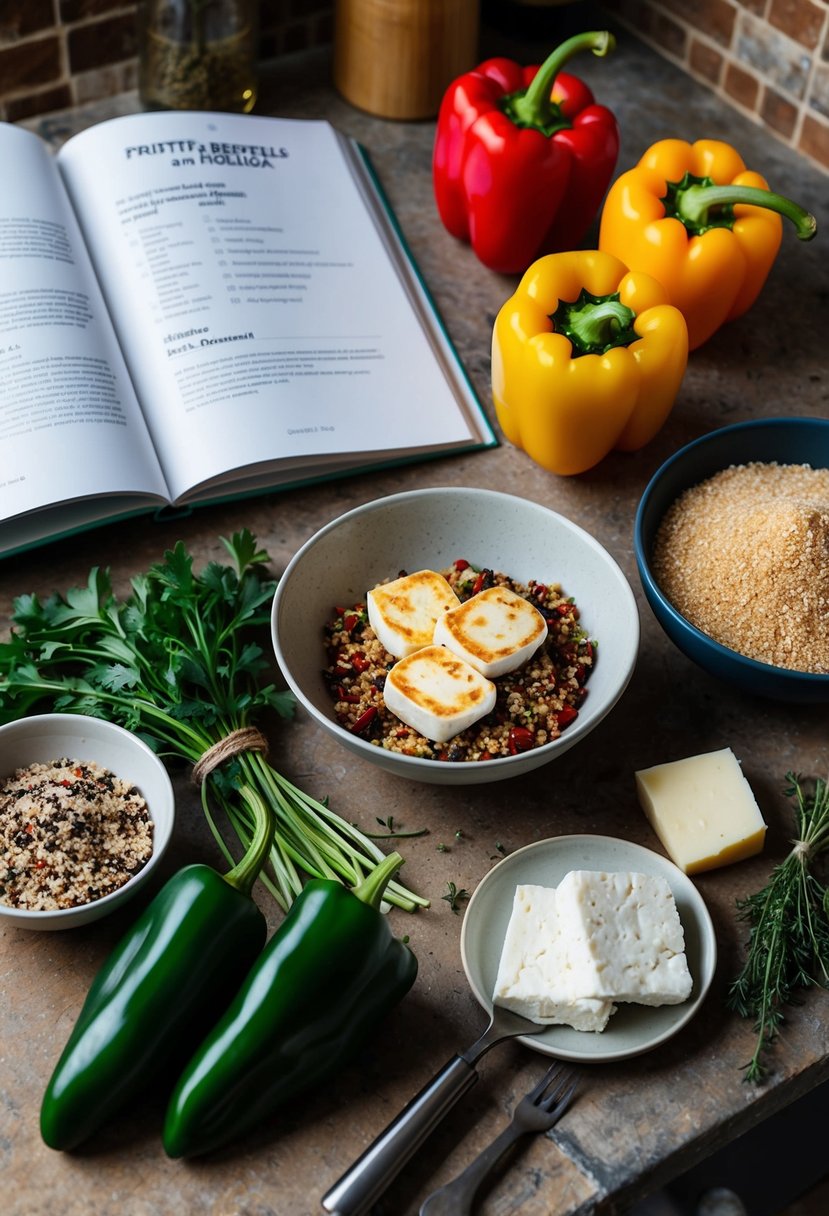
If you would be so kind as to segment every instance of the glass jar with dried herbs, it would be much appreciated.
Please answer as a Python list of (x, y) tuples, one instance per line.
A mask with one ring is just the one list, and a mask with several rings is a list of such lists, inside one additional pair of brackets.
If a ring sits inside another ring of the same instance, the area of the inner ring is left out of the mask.
[(140, 48), (139, 65), (139, 92), (142, 103), (147, 109), (193, 109), (249, 112), (256, 103), (257, 86), (258, 0), (142, 0), (138, 11)]

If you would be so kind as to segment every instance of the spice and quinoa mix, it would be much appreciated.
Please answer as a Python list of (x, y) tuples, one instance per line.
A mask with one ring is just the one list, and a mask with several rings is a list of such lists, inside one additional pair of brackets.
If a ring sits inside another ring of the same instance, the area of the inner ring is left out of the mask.
[(548, 626), (548, 639), (523, 666), (495, 680), (497, 698), (494, 710), (446, 743), (436, 743), (423, 737), (387, 709), (382, 696), (387, 673), (397, 660), (381, 645), (368, 622), (365, 604), (337, 608), (325, 627), (328, 664), (324, 673), (339, 724), (376, 746), (406, 755), (444, 761), (478, 761), (513, 755), (553, 741), (577, 718), (596, 657), (596, 643), (586, 635), (579, 622), (579, 610), (572, 598), (565, 597), (559, 584), (531, 581), (525, 585), (490, 569), (478, 569), (462, 558), (442, 573), (462, 603), (489, 586), (504, 586), (526, 599), (543, 614)]
[(153, 843), (153, 824), (145, 801), (137, 789), (95, 763), (62, 758), (49, 763), (38, 763), (19, 769), (0, 783), (0, 903), (23, 909), (49, 911), (87, 904), (117, 890), (151, 858)]

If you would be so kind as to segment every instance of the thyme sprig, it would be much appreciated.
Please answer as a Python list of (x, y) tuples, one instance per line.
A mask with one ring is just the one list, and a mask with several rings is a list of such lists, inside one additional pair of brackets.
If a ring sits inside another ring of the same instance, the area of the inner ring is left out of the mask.
[(453, 913), (460, 914), (460, 903), (469, 898), (469, 892), (464, 888), (458, 888), (455, 882), (449, 880), (446, 884), (447, 891), (441, 898), (447, 902)]
[(811, 794), (806, 792), (802, 778), (788, 772), (785, 795), (793, 800), (797, 834), (790, 854), (774, 868), (767, 884), (758, 892), (736, 903), (740, 917), (750, 925), (744, 965), (728, 989), (727, 1006), (742, 1016), (753, 1018), (757, 1035), (754, 1053), (744, 1070), (746, 1082), (761, 1082), (769, 1072), (764, 1057), (776, 1039), (785, 1017), (785, 1007), (796, 1003), (800, 990), (816, 984), (829, 987), (829, 891), (813, 873), (814, 862), (829, 848), (829, 788), (825, 780), (816, 778)]
[[(256, 722), (268, 709), (287, 719), (295, 708), (292, 696), (262, 679), (267, 667), (256, 633), (268, 625), (275, 584), (262, 573), (268, 556), (247, 529), (222, 540), (232, 560), (229, 566), (212, 561), (196, 574), (191, 556), (181, 541), (146, 573), (132, 578), (130, 595), (120, 600), (114, 593), (108, 571), (93, 567), (86, 585), (42, 600), (31, 594), (15, 599), (10, 641), (0, 644), (0, 721), (11, 721), (38, 708), (111, 719), (142, 737), (158, 753), (194, 765), (215, 743)], [(247, 751), (212, 771), (201, 787), (201, 806), (220, 852), (232, 866), (234, 859), (217, 820), (219, 811), (246, 851), (253, 834), (253, 817), (239, 790), (253, 786), (270, 809), (276, 825), (269, 863), (261, 878), (280, 906), (287, 911), (308, 877), (341, 878), (348, 886), (357, 885), (385, 856), (374, 840), (297, 787), (269, 764), (261, 752)], [(429, 903), (393, 880), (386, 889), (385, 900), (411, 911)]]
[(395, 821), (393, 816), (389, 815), (386, 820), (376, 815), (376, 823), (386, 830), (379, 832), (365, 832), (370, 839), (391, 839), (420, 837), (429, 833), (429, 828), (421, 828), (409, 830), (403, 830)]

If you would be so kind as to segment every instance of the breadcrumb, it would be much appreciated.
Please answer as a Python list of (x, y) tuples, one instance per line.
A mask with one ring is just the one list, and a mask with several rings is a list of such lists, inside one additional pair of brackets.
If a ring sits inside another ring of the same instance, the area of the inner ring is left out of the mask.
[(749, 658), (782, 668), (813, 673), (829, 673), (829, 470), (800, 465), (755, 462), (732, 466), (684, 492), (668, 510), (658, 529), (653, 556), (654, 575), (662, 590), (684, 617), (714, 640)]

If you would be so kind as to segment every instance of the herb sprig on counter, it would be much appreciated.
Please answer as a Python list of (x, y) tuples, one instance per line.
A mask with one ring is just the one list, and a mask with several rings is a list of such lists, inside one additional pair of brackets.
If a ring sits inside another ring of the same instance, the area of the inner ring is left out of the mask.
[(460, 903), (469, 898), (469, 892), (464, 888), (459, 889), (454, 882), (448, 881), (446, 884), (447, 891), (441, 898), (447, 902), (453, 913), (460, 914)]
[[(15, 600), (10, 641), (0, 644), (0, 721), (10, 721), (37, 709), (109, 718), (143, 737), (159, 753), (195, 765), (209, 749), (235, 732), (256, 726), (259, 715), (272, 710), (285, 719), (293, 714), (293, 697), (261, 679), (267, 665), (255, 634), (268, 625), (275, 584), (262, 573), (268, 556), (247, 529), (222, 540), (233, 564), (209, 563), (197, 574), (191, 557), (181, 541), (147, 572), (132, 579), (130, 595), (122, 600), (114, 594), (109, 573), (93, 567), (85, 587), (54, 594), (44, 601), (27, 594)], [(338, 877), (354, 887), (385, 858), (380, 848), (365, 834), (292, 784), (269, 764), (261, 750), (242, 751), (212, 771), (201, 786), (202, 809), (219, 848), (231, 865), (234, 860), (217, 823), (214, 807), (220, 810), (246, 850), (253, 834), (253, 818), (238, 789), (252, 785), (272, 812), (276, 826), (269, 867), (262, 880), (285, 911), (301, 891), (305, 877)], [(429, 902), (392, 880), (383, 898), (411, 912)]]
[(390, 815), (387, 819), (377, 816), (375, 821), (385, 830), (381, 832), (377, 832), (365, 833), (372, 839), (386, 839), (410, 837), (419, 837), (428, 834), (429, 828), (421, 828), (409, 830), (404, 830), (395, 822), (394, 817)]
[(773, 870), (768, 883), (756, 893), (738, 902), (739, 916), (750, 924), (745, 963), (728, 990), (727, 1005), (742, 1016), (754, 1018), (757, 1037), (754, 1054), (745, 1068), (746, 1081), (761, 1082), (768, 1072), (764, 1059), (784, 1019), (784, 1007), (795, 1003), (799, 989), (818, 984), (829, 987), (829, 891), (812, 872), (815, 860), (829, 849), (829, 787), (823, 779), (815, 780), (812, 793), (805, 792), (801, 778), (788, 773), (786, 795), (794, 801), (797, 834), (792, 851)]

